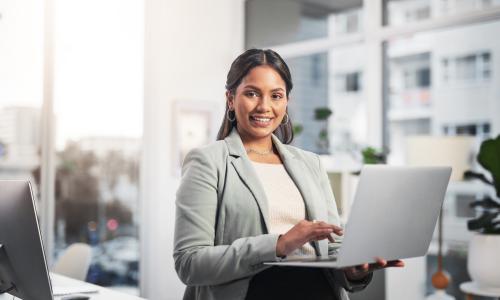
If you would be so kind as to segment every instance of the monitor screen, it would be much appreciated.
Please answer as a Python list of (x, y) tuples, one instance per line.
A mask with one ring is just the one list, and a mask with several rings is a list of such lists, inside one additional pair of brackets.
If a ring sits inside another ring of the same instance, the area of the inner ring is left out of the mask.
[(29, 181), (17, 180), (0, 180), (0, 243), (1, 247), (0, 252), (0, 290), (22, 299), (43, 300), (52, 300), (52, 292), (39, 229), (33, 194)]

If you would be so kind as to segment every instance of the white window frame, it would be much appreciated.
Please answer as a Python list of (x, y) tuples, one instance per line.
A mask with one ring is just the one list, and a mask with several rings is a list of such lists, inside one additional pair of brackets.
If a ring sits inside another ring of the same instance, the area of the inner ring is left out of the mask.
[[(364, 1), (363, 12), (363, 21), (364, 27), (362, 32), (341, 36), (329, 35), (328, 37), (267, 47), (274, 49), (286, 59), (326, 52), (339, 47), (343, 47), (355, 44), (364, 43), (367, 55), (365, 68), (363, 72), (364, 76), (363, 88), (367, 101), (368, 138), (367, 142), (372, 146), (379, 147), (386, 145), (385, 126), (385, 111), (384, 107), (386, 92), (383, 87), (387, 79), (384, 63), (384, 44), (391, 40), (419, 33), (478, 23), (482, 23), (500, 19), (500, 7), (493, 7), (483, 11), (476, 11), (455, 15), (442, 16), (415, 23), (393, 26), (383, 26), (384, 0)], [(500, 131), (499, 127), (496, 131)]]

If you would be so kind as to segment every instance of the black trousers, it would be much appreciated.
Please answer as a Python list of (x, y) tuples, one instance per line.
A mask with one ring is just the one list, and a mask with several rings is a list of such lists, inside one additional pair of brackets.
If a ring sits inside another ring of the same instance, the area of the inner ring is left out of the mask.
[(257, 274), (251, 279), (247, 293), (246, 300), (261, 300), (270, 299), (277, 300), (281, 299), (294, 300), (304, 299), (309, 300), (336, 300), (332, 290), (322, 270), (318, 268), (279, 267), (272, 267)]

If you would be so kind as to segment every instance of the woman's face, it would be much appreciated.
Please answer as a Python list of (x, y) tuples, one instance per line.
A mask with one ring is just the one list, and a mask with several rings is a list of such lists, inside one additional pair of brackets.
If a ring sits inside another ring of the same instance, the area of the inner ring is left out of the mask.
[(287, 106), (286, 85), (284, 81), (281, 77), (272, 67), (266, 66), (259, 66), (254, 68), (245, 76), (233, 95), (227, 93), (229, 108), (234, 110), (236, 116), (238, 132), (245, 141), (262, 139), (270, 136), (273, 132), (280, 124), (285, 115)]

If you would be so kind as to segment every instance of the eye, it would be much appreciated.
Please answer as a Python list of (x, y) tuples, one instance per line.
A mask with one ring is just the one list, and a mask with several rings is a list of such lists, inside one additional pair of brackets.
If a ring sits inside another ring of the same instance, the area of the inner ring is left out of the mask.
[(274, 94), (272, 95), (272, 99), (277, 100), (279, 100), (283, 98), (283, 95), (279, 93)]
[(248, 97), (257, 97), (258, 95), (258, 93), (254, 91), (248, 91), (244, 94)]

